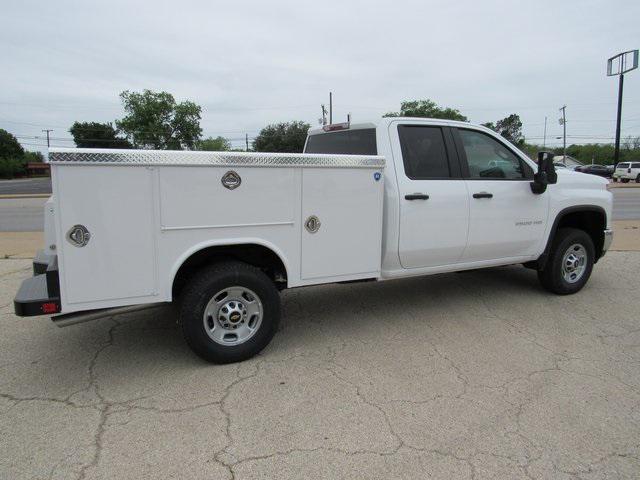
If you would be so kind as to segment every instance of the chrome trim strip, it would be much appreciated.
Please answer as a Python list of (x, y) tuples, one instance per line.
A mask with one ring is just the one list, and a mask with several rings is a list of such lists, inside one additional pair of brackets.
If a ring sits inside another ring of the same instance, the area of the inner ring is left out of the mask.
[(47, 160), (52, 164), (128, 165), (147, 166), (214, 166), (237, 167), (297, 167), (382, 168), (386, 165), (384, 157), (378, 156), (350, 155), (289, 154), (281, 153), (174, 151), (94, 149), (59, 149), (51, 148)]
[(285, 221), (281, 222), (273, 222), (257, 223), (235, 224), (211, 225), (185, 226), (162, 226), (160, 231), (192, 230), (201, 229), (226, 228), (251, 227), (278, 226), (294, 225), (294, 221)]

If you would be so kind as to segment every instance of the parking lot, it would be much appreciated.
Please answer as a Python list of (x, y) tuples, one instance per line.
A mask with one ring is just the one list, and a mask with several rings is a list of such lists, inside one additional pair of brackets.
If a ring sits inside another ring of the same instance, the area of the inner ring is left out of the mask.
[(158, 309), (60, 329), (44, 318), (20, 319), (12, 315), (12, 297), (21, 279), (31, 274), (29, 260), (0, 260), (0, 432), (0, 479), (176, 478), (209, 479), (299, 478), (586, 479), (638, 478), (640, 467), (640, 299), (637, 288), (640, 252), (610, 252), (597, 266), (589, 285), (577, 295), (558, 298), (539, 289), (535, 273), (520, 266), (386, 282), (298, 289), (284, 292), (282, 329), (261, 356), (238, 365), (216, 366), (203, 363), (185, 346), (172, 309)]

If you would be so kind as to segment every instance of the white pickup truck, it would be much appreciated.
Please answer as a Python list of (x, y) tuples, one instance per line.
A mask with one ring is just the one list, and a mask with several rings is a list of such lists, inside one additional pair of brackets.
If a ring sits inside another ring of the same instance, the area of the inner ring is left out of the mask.
[(542, 286), (557, 294), (575, 293), (586, 284), (593, 267), (610, 246), (612, 197), (603, 178), (566, 171), (555, 172), (550, 155), (541, 152), (537, 165), (513, 145), (486, 128), (456, 121), (389, 117), (376, 123), (329, 125), (309, 132), (303, 154), (67, 149), (50, 149), (53, 195), (45, 207), (45, 249), (34, 259), (34, 276), (24, 281), (15, 298), (15, 313), (21, 316), (49, 314), (61, 326), (168, 302), (180, 301), (180, 320), (186, 340), (195, 353), (212, 362), (224, 363), (248, 359), (266, 346), (276, 331), (280, 315), (279, 290), (333, 282), (384, 280), (520, 263), (537, 271)]

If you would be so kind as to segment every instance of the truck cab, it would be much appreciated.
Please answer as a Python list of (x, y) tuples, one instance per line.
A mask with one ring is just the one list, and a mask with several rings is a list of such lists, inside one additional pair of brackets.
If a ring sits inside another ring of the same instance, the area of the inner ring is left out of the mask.
[(384, 118), (375, 123), (345, 124), (314, 129), (310, 133), (304, 149), (309, 153), (346, 153), (383, 155), (387, 161), (385, 171), (383, 253), (381, 275), (383, 279), (519, 263), (539, 267), (546, 261), (555, 231), (566, 226), (578, 227), (589, 233), (594, 245), (596, 261), (603, 255), (611, 240), (610, 222), (612, 199), (606, 188), (607, 180), (566, 170), (557, 172), (558, 181), (541, 193), (535, 193), (531, 187), (539, 166), (514, 145), (487, 128), (464, 122), (435, 119), (401, 118)]

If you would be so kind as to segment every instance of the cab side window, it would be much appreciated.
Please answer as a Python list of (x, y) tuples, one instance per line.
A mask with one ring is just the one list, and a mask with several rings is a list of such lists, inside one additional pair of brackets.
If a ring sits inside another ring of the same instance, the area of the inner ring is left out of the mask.
[(408, 125), (399, 125), (398, 130), (406, 176), (413, 180), (432, 179), (442, 179), (452, 177), (442, 128), (434, 126)]
[(502, 144), (487, 134), (478, 131), (459, 129), (459, 133), (466, 157), (470, 179), (504, 179), (509, 180), (530, 178), (532, 172), (524, 162)]

